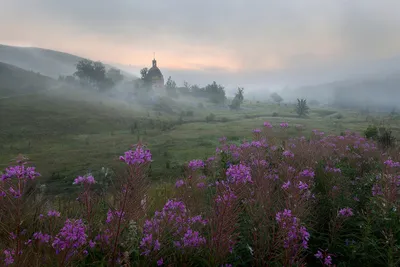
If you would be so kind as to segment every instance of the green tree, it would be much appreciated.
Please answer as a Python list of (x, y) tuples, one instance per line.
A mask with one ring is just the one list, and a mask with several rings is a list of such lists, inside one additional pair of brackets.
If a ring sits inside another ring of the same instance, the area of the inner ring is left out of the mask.
[(144, 69), (143, 67), (140, 71), (142, 81), (143, 80), (145, 80), (148, 73), (148, 69), (146, 66)]
[(207, 85), (204, 89), (204, 91), (210, 102), (217, 104), (221, 104), (225, 102), (226, 100), (226, 95), (225, 90), (223, 86), (218, 84), (215, 81), (211, 84)]
[(169, 76), (167, 81), (165, 85), (165, 89), (166, 89), (168, 95), (172, 97), (176, 97), (178, 96), (177, 91), (177, 86), (175, 81), (173, 80), (172, 80), (171, 76)]
[(106, 76), (107, 78), (111, 80), (116, 84), (120, 83), (124, 78), (123, 74), (121, 74), (121, 70), (115, 68), (111, 68), (107, 71)]
[(177, 90), (178, 90), (180, 94), (186, 94), (186, 95), (190, 94), (191, 88), (190, 84), (187, 82), (185, 80), (182, 87), (178, 87)]
[(237, 92), (233, 100), (232, 101), (231, 105), (229, 107), (234, 110), (240, 109), (240, 107), (244, 100), (244, 98), (243, 94), (244, 88), (241, 88), (239, 87)]
[(83, 59), (77, 63), (76, 67), (76, 71), (74, 74), (75, 77), (78, 77), (82, 84), (91, 86), (100, 91), (105, 91), (111, 89), (114, 85), (113, 81), (106, 77), (106, 72), (104, 64), (100, 62), (94, 62), (87, 59)]
[(279, 106), (280, 104), (283, 100), (283, 99), (280, 95), (275, 92), (273, 93), (269, 96), (273, 99), (272, 100), (278, 103)]
[(302, 117), (306, 116), (309, 112), (309, 108), (307, 104), (306, 99), (297, 99), (296, 112), (300, 117)]

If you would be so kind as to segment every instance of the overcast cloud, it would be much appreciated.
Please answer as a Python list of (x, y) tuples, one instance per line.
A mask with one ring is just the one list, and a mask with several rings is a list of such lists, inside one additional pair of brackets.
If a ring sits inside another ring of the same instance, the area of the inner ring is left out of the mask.
[(228, 79), (229, 74), (250, 78), (250, 72), (275, 74), (283, 72), (294, 74), (311, 73), (317, 70), (340, 70), (400, 55), (400, 1), (378, 0), (303, 0), (299, 1), (241, 0), (204, 0), (200, 1), (176, 0), (113, 0), (70, 0), (66, 1), (52, 0), (0, 0), (0, 43), (13, 45), (34, 46), (60, 50), (94, 59), (140, 67), (148, 65), (154, 51), (160, 65), (178, 76), (177, 69), (182, 73), (211, 72), (216, 69), (224, 72)]

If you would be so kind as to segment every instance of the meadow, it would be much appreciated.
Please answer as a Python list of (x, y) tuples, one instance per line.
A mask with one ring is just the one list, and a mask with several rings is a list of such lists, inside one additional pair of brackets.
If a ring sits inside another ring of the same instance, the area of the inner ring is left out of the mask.
[[(389, 123), (396, 136), (400, 133), (400, 121), (385, 114), (374, 114), (368, 117), (358, 111), (316, 107), (312, 108), (308, 118), (298, 118), (292, 106), (246, 101), (241, 110), (235, 111), (219, 108), (206, 103), (199, 109), (196, 100), (186, 101), (181, 99), (177, 101), (165, 100), (175, 113), (159, 111), (152, 106), (144, 107), (132, 102), (80, 92), (52, 91), (43, 93), (0, 99), (1, 128), (0, 133), (0, 167), (5, 168), (19, 153), (26, 156), (42, 171), (42, 180), (46, 182), (50, 194), (57, 195), (72, 189), (70, 178), (83, 173), (90, 173), (103, 176), (104, 170), (109, 169), (109, 173), (119, 168), (118, 156), (133, 144), (140, 141), (148, 145), (153, 152), (154, 161), (150, 176), (153, 181), (168, 181), (181, 174), (183, 164), (193, 158), (202, 158), (208, 154), (213, 153), (219, 137), (224, 136), (237, 141), (252, 137), (248, 130), (256, 127), (266, 120), (276, 123), (285, 121), (303, 126), (305, 130), (318, 129), (325, 132), (338, 134), (346, 130), (362, 132), (371, 124), (379, 124), (384, 120)], [(206, 119), (212, 112), (216, 119), (207, 122)], [(290, 130), (291, 136), (298, 133), (294, 128)], [(189, 112), (189, 116), (183, 115)], [(275, 138), (281, 138), (278, 134)]]
[(8, 266), (308, 266), (398, 266), (400, 262), (400, 156), (397, 148), (382, 149), (378, 143), (363, 136), (364, 131), (370, 124), (390, 126), (395, 136), (399, 134), (399, 122), (395, 115), (377, 113), (366, 115), (359, 111), (311, 107), (309, 117), (297, 118), (293, 106), (246, 101), (238, 112), (206, 104), (200, 107), (191, 98), (184, 101), (162, 100), (171, 109), (159, 108), (160, 104), (144, 107), (122, 100), (85, 95), (85, 92), (48, 91), (44, 93), (0, 100), (2, 119), (0, 160), (3, 171), (0, 177), (0, 237), (1, 265)]

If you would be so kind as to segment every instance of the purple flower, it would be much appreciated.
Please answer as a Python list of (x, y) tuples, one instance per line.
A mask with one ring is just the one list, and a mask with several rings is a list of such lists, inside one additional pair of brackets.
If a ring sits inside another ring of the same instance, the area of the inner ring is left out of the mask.
[(94, 248), (96, 244), (96, 242), (92, 240), (89, 241), (89, 246), (90, 248)]
[(285, 235), (283, 247), (287, 249), (290, 247), (296, 250), (301, 248), (308, 249), (308, 242), (310, 235), (306, 228), (300, 225), (298, 218), (292, 215), (291, 210), (285, 210), (276, 214), (276, 219), (281, 229)]
[(157, 262), (157, 266), (162, 266), (164, 263), (163, 259), (161, 257)]
[(198, 231), (194, 231), (190, 229), (188, 229), (184, 235), (183, 239), (182, 237), (183, 246), (186, 247), (198, 247), (204, 244), (205, 244), (206, 241), (204, 237), (202, 237)]
[(14, 240), (18, 237), (17, 236), (15, 233), (12, 232), (9, 234), (11, 239)]
[(340, 168), (336, 168), (327, 166), (325, 168), (325, 172), (339, 173), (339, 174), (341, 173), (341, 169)]
[(50, 217), (60, 217), (60, 212), (59, 212), (55, 210), (52, 210), (48, 211), (48, 212), (47, 216)]
[(68, 250), (73, 254), (75, 249), (76, 250), (86, 244), (87, 235), (85, 234), (86, 228), (82, 220), (80, 219), (77, 220), (73, 219), (67, 219), (63, 227), (60, 231), (56, 236), (51, 246), (56, 249), (57, 255), (61, 251)]
[(253, 129), (253, 131), (251, 132), (256, 133), (261, 133), (261, 130), (259, 129)]
[(7, 249), (3, 251), (3, 252), (5, 256), (4, 263), (6, 266), (10, 265), (14, 263), (14, 259), (13, 256), (15, 253), (15, 251), (13, 250), (9, 250)]
[(146, 248), (142, 254), (147, 256), (148, 255), (149, 255), (151, 251), (148, 248), (152, 246), (153, 242), (153, 238), (152, 234), (146, 234), (142, 239), (140, 243), (140, 247), (143, 249), (144, 248)]
[(160, 243), (158, 239), (154, 241), (154, 249), (155, 251), (159, 251), (160, 249), (161, 244)]
[(372, 195), (375, 196), (379, 195), (383, 195), (383, 193), (380, 185), (376, 184), (374, 184), (372, 188)]
[(6, 167), (5, 173), (1, 174), (0, 176), (0, 180), (3, 181), (14, 178), (18, 179), (27, 180), (33, 180), (38, 177), (42, 175), (39, 173), (35, 171), (35, 167), (26, 167), (22, 163), (22, 165), (11, 166), (7, 168)]
[(284, 211), (282, 212), (278, 212), (276, 215), (276, 220), (279, 222), (281, 222), (284, 217), (290, 217), (292, 216), (291, 211), (291, 210), (284, 209)]
[(37, 240), (42, 243), (49, 243), (49, 242), (51, 238), (51, 236), (47, 234), (43, 234), (42, 232), (35, 232), (33, 235), (33, 239)]
[(210, 162), (211, 162), (215, 160), (215, 157), (211, 156), (213, 157), (210, 157), (205, 161)]
[(175, 187), (178, 188), (184, 185), (186, 183), (181, 179), (179, 180), (175, 183)]
[(289, 181), (285, 182), (282, 186), (283, 189), (287, 190), (289, 187), (291, 183), (292, 182)]
[(95, 184), (96, 182), (93, 176), (92, 175), (89, 175), (85, 176), (79, 176), (76, 178), (74, 180), (73, 184), (86, 184), (90, 185), (91, 184)]
[(192, 217), (187, 220), (191, 223), (189, 224), (199, 223), (203, 225), (205, 225), (209, 222), (207, 220), (203, 220), (201, 215), (197, 215), (197, 216)]
[(171, 240), (173, 245), (178, 248), (183, 249), (187, 247), (195, 247), (199, 246), (205, 242), (205, 238), (201, 236), (199, 232), (192, 230), (192, 226), (196, 223), (203, 225), (207, 224), (207, 221), (202, 219), (200, 215), (192, 217), (189, 217), (187, 213), (185, 204), (182, 201), (168, 200), (161, 211), (156, 211), (153, 218), (150, 220), (146, 220), (143, 229), (144, 236), (140, 243), (141, 254), (148, 256), (152, 252), (160, 250), (161, 245), (159, 241), (162, 236), (164, 229), (172, 229), (171, 233), (174, 240)]
[(19, 189), (15, 190), (12, 186), (11, 188), (10, 186), (9, 191), (14, 198), (18, 198), (21, 197), (22, 194), (21, 193)]
[(285, 150), (282, 154), (284, 157), (289, 158), (294, 158), (294, 154), (290, 151), (289, 150)]
[(131, 150), (124, 152), (124, 156), (120, 156), (120, 160), (125, 162), (126, 164), (131, 165), (138, 165), (142, 164), (149, 163), (152, 161), (152, 156), (150, 150), (146, 150), (142, 145), (137, 145), (135, 149), (136, 150)]
[(272, 128), (273, 127), (271, 123), (269, 122), (264, 122), (264, 127), (268, 128)]
[(314, 256), (318, 259), (323, 259), (324, 257), (323, 253), (319, 250), (318, 251)]
[(300, 172), (300, 176), (305, 177), (315, 178), (314, 177), (315, 175), (314, 171), (313, 171), (309, 169), (306, 169)]
[(238, 165), (231, 165), (228, 169), (226, 173), (228, 180), (230, 183), (239, 184), (244, 184), (248, 182), (251, 183), (253, 182), (251, 176), (251, 169), (245, 165), (244, 164), (240, 164)]
[(204, 168), (205, 165), (203, 161), (198, 159), (197, 160), (193, 160), (189, 162), (188, 167), (192, 170), (194, 171), (198, 169)]
[(237, 199), (237, 196), (231, 191), (226, 191), (222, 196), (220, 195), (219, 194), (215, 200), (216, 203), (221, 203), (229, 205), (236, 199)]
[(309, 186), (308, 185), (307, 183), (302, 183), (304, 182), (300, 181), (298, 187), (300, 190), (307, 190)]
[(283, 128), (288, 128), (289, 126), (289, 124), (285, 122), (281, 123), (280, 122), (280, 127)]
[(345, 217), (350, 217), (354, 215), (352, 209), (348, 207), (346, 208), (340, 209), (339, 211), (339, 215)]
[(116, 219), (120, 220), (119, 219), (124, 217), (125, 213), (126, 212), (118, 211), (112, 211), (109, 209), (107, 213), (107, 216), (106, 223), (110, 223), (111, 222), (115, 219)]
[(396, 167), (400, 167), (400, 162), (394, 162), (393, 160), (389, 159), (385, 161), (384, 164), (387, 165), (387, 166), (392, 168)]
[(332, 259), (330, 255), (329, 255), (325, 257), (324, 261), (324, 265), (325, 265), (329, 266), (332, 265)]
[(197, 188), (201, 189), (205, 187), (205, 183), (203, 182), (201, 182), (197, 184)]

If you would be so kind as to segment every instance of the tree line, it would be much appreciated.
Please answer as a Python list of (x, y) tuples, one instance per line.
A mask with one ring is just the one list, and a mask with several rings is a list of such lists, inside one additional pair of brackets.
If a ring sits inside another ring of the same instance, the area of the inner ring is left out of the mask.
[(83, 59), (78, 62), (76, 66), (76, 71), (72, 75), (66, 76), (59, 76), (59, 80), (71, 84), (92, 88), (100, 92), (104, 92), (109, 90), (124, 80), (124, 77), (120, 70), (115, 68), (111, 68), (107, 70), (105, 66), (102, 62), (96, 61), (97, 62), (87, 59)]

